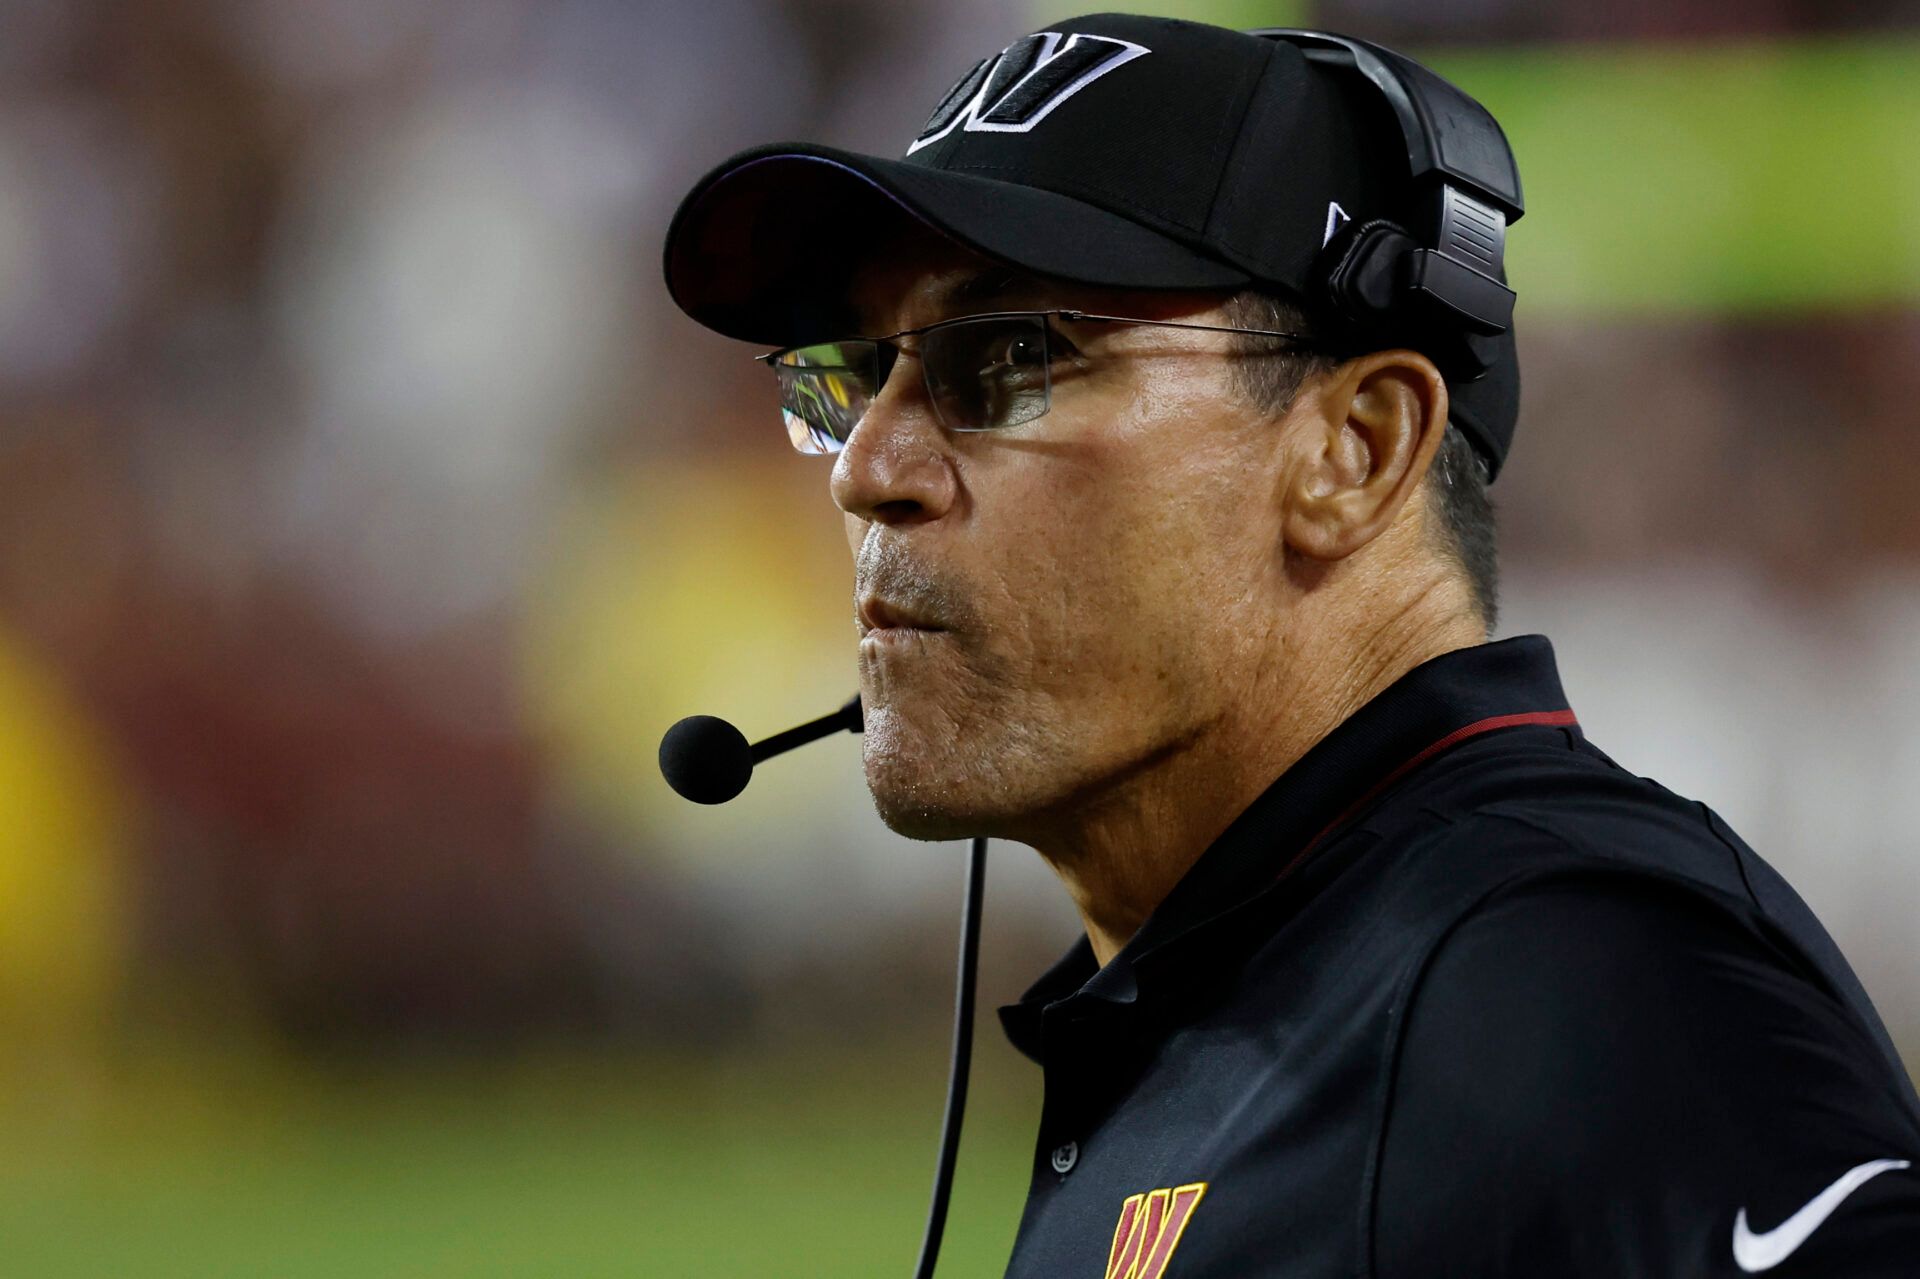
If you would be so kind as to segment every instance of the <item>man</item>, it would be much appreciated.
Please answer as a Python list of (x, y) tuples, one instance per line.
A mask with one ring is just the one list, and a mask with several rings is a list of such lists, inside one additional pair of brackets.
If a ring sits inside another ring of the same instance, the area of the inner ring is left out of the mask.
[(1046, 1093), (1029, 1197), (1008, 1273), (1018, 1276), (1914, 1275), (1920, 1267), (1920, 1103), (1864, 991), (1801, 900), (1711, 812), (1620, 769), (1583, 738), (1540, 636), (1487, 643), (1496, 597), (1486, 485), (1505, 457), (1518, 405), (1511, 332), (1461, 339), (1432, 317), (1329, 315), (1326, 264), (1379, 219), (1408, 218), (1409, 150), (1377, 90), (1303, 41), (1104, 14), (1027, 37), (964, 77), (899, 163), (794, 145), (730, 159), (688, 195), (668, 239), (667, 282), (680, 306), (718, 331), (767, 343), (794, 445), (833, 458), (830, 486), (854, 551), (866, 773), (879, 812), (900, 833), (929, 840), (983, 834), (1029, 843), (1058, 871), (1087, 936), (1003, 1018), (1015, 1045), (1044, 1066)]

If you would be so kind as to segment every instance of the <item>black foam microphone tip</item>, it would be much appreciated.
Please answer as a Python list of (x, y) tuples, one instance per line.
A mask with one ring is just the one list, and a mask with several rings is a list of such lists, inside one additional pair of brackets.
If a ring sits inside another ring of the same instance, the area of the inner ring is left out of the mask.
[(742, 733), (730, 723), (715, 716), (695, 715), (678, 721), (664, 734), (659, 751), (660, 768), (667, 782), (681, 797), (703, 804), (722, 804), (740, 794), (751, 779), (753, 764), (750, 745)]

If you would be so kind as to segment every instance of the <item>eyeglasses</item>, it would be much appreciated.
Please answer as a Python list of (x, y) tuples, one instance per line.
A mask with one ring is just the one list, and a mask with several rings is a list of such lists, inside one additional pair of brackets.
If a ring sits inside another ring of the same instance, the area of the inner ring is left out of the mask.
[[(810, 456), (840, 452), (903, 354), (919, 359), (928, 400), (940, 425), (952, 431), (990, 431), (1034, 421), (1050, 408), (1054, 361), (1075, 351), (1071, 343), (1053, 329), (1050, 320), (1247, 334), (1310, 343), (1309, 337), (1291, 332), (1090, 314), (1073, 309), (988, 313), (951, 319), (878, 338), (853, 338), (786, 348), (757, 357), (773, 368), (779, 383), (784, 424), (795, 449)], [(903, 338), (920, 339), (911, 351), (900, 344)]]

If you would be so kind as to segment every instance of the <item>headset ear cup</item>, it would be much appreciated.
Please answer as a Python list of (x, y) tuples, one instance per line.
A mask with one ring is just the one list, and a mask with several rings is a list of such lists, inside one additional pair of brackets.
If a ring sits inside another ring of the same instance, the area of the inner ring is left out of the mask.
[(1323, 249), (1323, 260), (1327, 263), (1322, 290), (1327, 306), (1347, 327), (1359, 333), (1378, 334), (1394, 326), (1394, 320), (1405, 318), (1398, 308), (1406, 285), (1407, 254), (1420, 246), (1405, 229), (1388, 220), (1375, 220), (1346, 227)]
[(1321, 289), (1326, 303), (1341, 329), (1342, 341), (1411, 345), (1426, 352), (1448, 377), (1463, 382), (1475, 380), (1485, 374), (1497, 349), (1497, 339), (1472, 335), (1433, 321), (1431, 311), (1414, 292), (1412, 266), (1422, 245), (1401, 226), (1385, 219), (1343, 228), (1322, 252), (1327, 265)]

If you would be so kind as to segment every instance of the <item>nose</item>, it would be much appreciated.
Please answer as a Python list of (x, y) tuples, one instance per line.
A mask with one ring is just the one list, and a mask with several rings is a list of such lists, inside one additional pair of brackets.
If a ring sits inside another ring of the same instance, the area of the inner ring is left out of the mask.
[(934, 418), (922, 389), (922, 376), (918, 360), (910, 357), (897, 360), (879, 394), (875, 397), (836, 457), (830, 487), (833, 500), (844, 512), (866, 522), (895, 525), (938, 520), (952, 509), (959, 490), (948, 438)]

